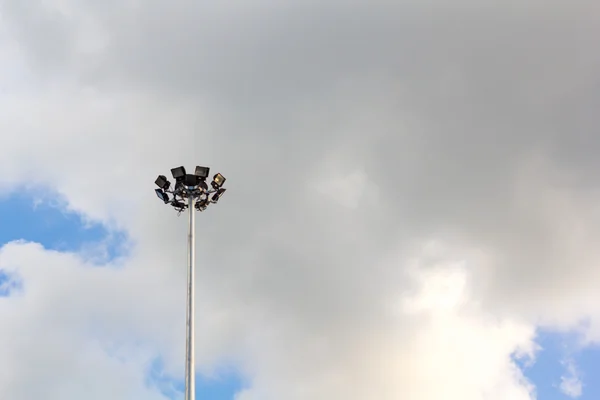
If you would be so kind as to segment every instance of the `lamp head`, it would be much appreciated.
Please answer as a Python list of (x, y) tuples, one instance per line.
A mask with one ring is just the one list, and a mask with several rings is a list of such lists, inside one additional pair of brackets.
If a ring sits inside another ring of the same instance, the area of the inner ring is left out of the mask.
[(222, 187), (226, 179), (222, 174), (218, 173), (215, 176), (214, 174), (213, 180), (211, 183), (214, 189), (218, 189)]
[(217, 202), (224, 193), (226, 190), (225, 188), (221, 188), (217, 190), (218, 191), (214, 193), (210, 201)]
[(185, 167), (181, 166), (179, 167), (178, 167), (171, 169), (171, 172), (173, 177), (177, 182), (181, 182), (185, 179), (186, 173)]
[(209, 167), (197, 166), (196, 165), (195, 171), (195, 175), (202, 179), (206, 179), (208, 177), (210, 169)]
[(156, 180), (155, 183), (157, 186), (163, 190), (168, 190), (170, 186), (170, 183), (164, 175), (159, 175)]
[(178, 200), (175, 200), (175, 199), (170, 203), (172, 204), (174, 208), (182, 210), (186, 208), (186, 204)]
[(159, 188), (160, 189), (155, 189), (155, 192), (158, 198), (162, 200), (165, 204), (168, 204), (170, 200), (168, 194), (163, 191), (163, 190)]
[(198, 176), (190, 174), (186, 174), (184, 178), (184, 185), (190, 187), (194, 187), (198, 185), (200, 180), (200, 179)]

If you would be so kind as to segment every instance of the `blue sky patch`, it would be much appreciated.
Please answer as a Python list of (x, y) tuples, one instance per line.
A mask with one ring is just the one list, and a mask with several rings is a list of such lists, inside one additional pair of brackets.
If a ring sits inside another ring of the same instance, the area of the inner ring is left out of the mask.
[(17, 277), (8, 275), (5, 271), (0, 270), (0, 297), (6, 297), (10, 296), (13, 292), (22, 288), (21, 282)]
[[(224, 400), (233, 400), (236, 393), (244, 388), (243, 382), (239, 375), (230, 370), (225, 370), (221, 373), (217, 374), (217, 378), (208, 378), (198, 374), (196, 376), (196, 397), (199, 399)], [(147, 374), (146, 382), (149, 386), (157, 388), (166, 396), (171, 399), (178, 399), (182, 398), (184, 391), (184, 380), (175, 380), (171, 377), (165, 375), (163, 371), (163, 363), (161, 359), (157, 357), (151, 365)]]
[(542, 348), (537, 355), (535, 363), (529, 367), (518, 361), (523, 370), (525, 376), (537, 387), (537, 399), (542, 400), (567, 400), (572, 398), (560, 392), (561, 376), (568, 375), (566, 361), (571, 360), (578, 370), (578, 376), (583, 382), (582, 396), (578, 400), (596, 400), (600, 398), (600, 383), (593, 379), (592, 371), (600, 370), (600, 348), (579, 348), (579, 336), (574, 333), (562, 333), (543, 331), (538, 332), (538, 343)]
[(582, 379), (584, 383), (582, 400), (596, 400), (600, 399), (600, 382), (597, 378), (598, 371), (600, 371), (600, 347), (595, 346), (593, 347), (589, 347), (575, 356), (575, 361), (581, 372)]
[(14, 192), (5, 197), (0, 197), (0, 246), (9, 242), (21, 239), (42, 244), (45, 248), (60, 251), (78, 251), (85, 250), (100, 261), (107, 261), (122, 255), (126, 249), (127, 236), (121, 232), (108, 231), (102, 224), (87, 222), (81, 215), (66, 210), (65, 203), (58, 195), (52, 195), (45, 192), (41, 196), (29, 190)]

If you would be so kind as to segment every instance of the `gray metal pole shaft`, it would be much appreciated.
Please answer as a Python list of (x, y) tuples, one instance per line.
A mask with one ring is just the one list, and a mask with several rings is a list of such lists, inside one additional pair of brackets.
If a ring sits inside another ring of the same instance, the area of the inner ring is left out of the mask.
[(194, 281), (195, 249), (195, 199), (191, 194), (188, 198), (189, 223), (188, 240), (188, 255), (187, 278), (187, 300), (186, 323), (186, 362), (185, 393), (185, 400), (195, 400), (195, 373), (194, 350)]

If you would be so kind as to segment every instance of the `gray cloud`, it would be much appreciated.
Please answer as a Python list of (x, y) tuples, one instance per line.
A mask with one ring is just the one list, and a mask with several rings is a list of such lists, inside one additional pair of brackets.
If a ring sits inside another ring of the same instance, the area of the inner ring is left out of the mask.
[[(42, 6), (25, 8), (14, 2), (2, 2), (4, 16), (28, 61), (30, 79), (42, 83), (39, 94), (13, 98), (1, 120), (2, 129), (29, 132), (23, 141), (4, 135), (0, 143), (15, 154), (1, 166), (7, 169), (26, 164), (47, 167), (39, 179), (43, 184), (64, 175), (59, 186), (74, 206), (97, 218), (113, 219), (128, 228), (153, 269), (170, 271), (169, 260), (183, 262), (182, 226), (157, 205), (145, 205), (151, 192), (129, 182), (150, 182), (154, 175), (180, 163), (206, 162), (225, 173), (231, 188), (222, 204), (201, 217), (200, 309), (215, 316), (200, 332), (200, 353), (212, 362), (225, 354), (236, 359), (255, 380), (254, 390), (240, 398), (366, 398), (377, 379), (361, 368), (388, 366), (385, 351), (404, 339), (408, 345), (396, 351), (401, 357), (424, 354), (414, 338), (427, 332), (435, 338), (437, 330), (415, 316), (390, 316), (388, 306), (420, 285), (406, 276), (407, 263), (419, 254), (421, 244), (435, 238), (455, 249), (422, 270), (429, 271), (451, 259), (467, 259), (470, 298), (499, 319), (568, 328), (598, 312), (587, 299), (594, 294), (595, 238), (598, 139), (594, 136), (598, 57), (593, 49), (599, 15), (590, 2), (526, 2), (482, 5), (464, 1), (449, 6), (437, 1), (359, 4), (331, 2), (297, 5), (263, 2), (230, 5), (184, 2), (176, 5), (150, 1), (140, 5), (66, 3), (64, 12), (42, 12)], [(415, 388), (407, 378), (385, 376), (379, 398), (393, 398), (396, 388)], [(310, 390), (303, 394), (288, 377), (303, 374)], [(23, 124), (24, 114), (44, 122), (32, 128)], [(436, 398), (418, 386), (413, 398)], [(53, 137), (51, 155), (40, 137)], [(347, 176), (364, 176), (369, 184), (355, 183)], [(97, 185), (90, 186), (86, 177), (98, 173)], [(524, 330), (512, 344), (521, 343), (530, 331)], [(506, 366), (512, 350), (508, 344), (504, 351)], [(467, 396), (466, 388), (455, 386), (455, 393)], [(323, 187), (345, 188), (322, 194)], [(69, 170), (73, 164), (81, 165), (76, 174)], [(127, 187), (128, 198), (116, 195)], [(111, 166), (98, 174), (100, 164)]]

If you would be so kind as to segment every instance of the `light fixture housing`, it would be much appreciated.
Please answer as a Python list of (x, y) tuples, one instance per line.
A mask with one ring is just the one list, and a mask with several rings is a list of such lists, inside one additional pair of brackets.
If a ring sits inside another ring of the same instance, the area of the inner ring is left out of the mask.
[(207, 197), (203, 197), (196, 201), (195, 206), (195, 207), (198, 211), (202, 211), (203, 210), (207, 207), (208, 203), (208, 199)]
[(170, 186), (170, 183), (164, 175), (159, 175), (156, 180), (155, 183), (157, 186), (163, 190), (168, 190)]
[(186, 171), (184, 167), (183, 166), (179, 166), (181, 167), (178, 167), (171, 169), (171, 172), (173, 177), (176, 181), (180, 182), (184, 180), (186, 175)]
[(200, 181), (200, 179), (198, 176), (190, 174), (186, 174), (184, 178), (184, 185), (188, 187), (194, 187), (198, 185)]
[(215, 176), (214, 174), (213, 180), (210, 184), (214, 187), (212, 188), (218, 189), (222, 187), (226, 179), (222, 174), (218, 173)]
[(202, 179), (206, 179), (209, 175), (210, 169), (209, 167), (197, 166), (196, 165), (195, 171), (195, 175), (201, 178)]
[(174, 208), (179, 209), (184, 209), (186, 208), (186, 204), (178, 200), (175, 200), (175, 199), (170, 203), (172, 204)]
[(217, 202), (224, 193), (226, 190), (225, 188), (221, 188), (217, 190), (218, 191), (214, 193), (210, 201)]
[(168, 194), (163, 191), (163, 190), (159, 188), (160, 189), (155, 189), (155, 192), (158, 198), (162, 200), (165, 204), (168, 204), (170, 200)]

